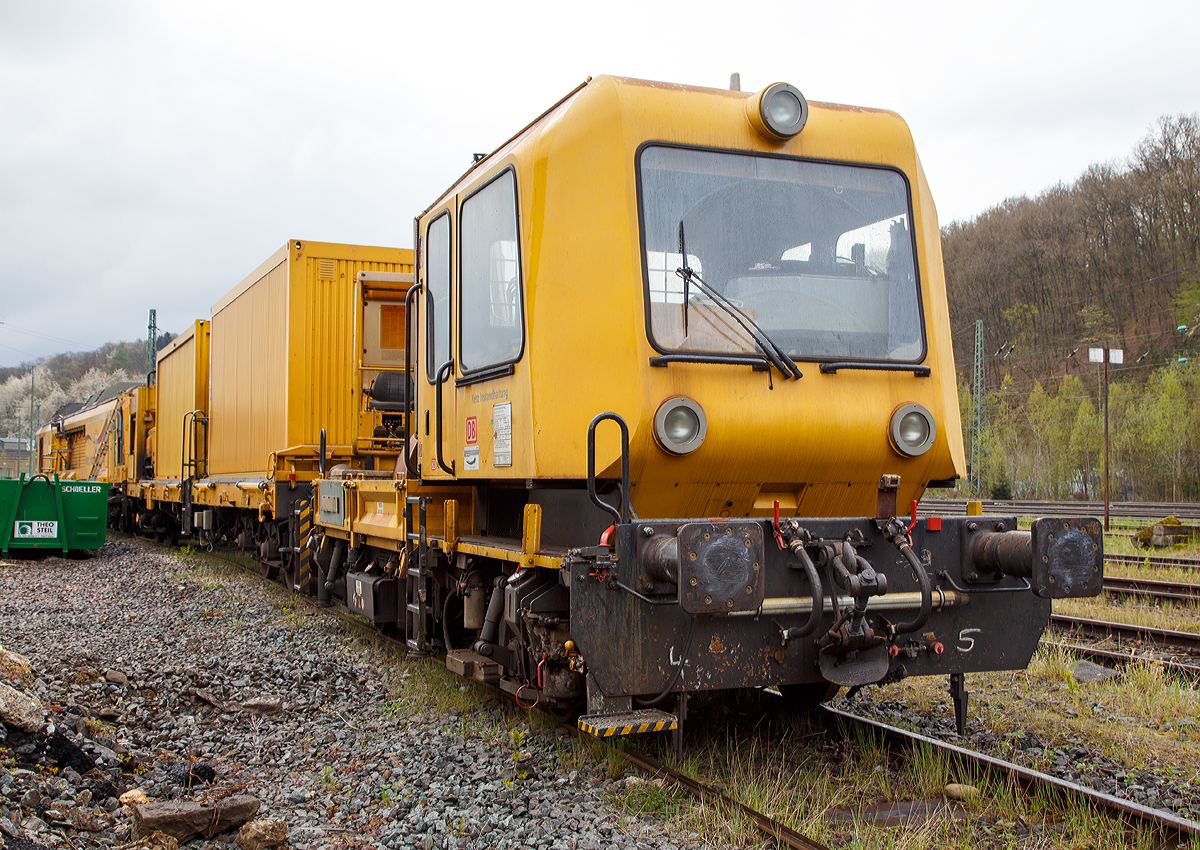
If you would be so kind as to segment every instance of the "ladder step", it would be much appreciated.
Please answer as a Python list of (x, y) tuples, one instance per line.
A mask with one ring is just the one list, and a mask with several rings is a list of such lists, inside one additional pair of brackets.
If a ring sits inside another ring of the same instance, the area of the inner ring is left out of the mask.
[(633, 711), (609, 714), (584, 715), (578, 718), (577, 725), (583, 732), (596, 737), (608, 737), (674, 730), (679, 726), (676, 715), (655, 709), (641, 709)]

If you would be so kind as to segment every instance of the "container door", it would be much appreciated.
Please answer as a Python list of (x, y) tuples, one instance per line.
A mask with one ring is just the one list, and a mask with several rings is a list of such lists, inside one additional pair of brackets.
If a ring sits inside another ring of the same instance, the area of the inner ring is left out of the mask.
[[(363, 394), (366, 404), (358, 428), (358, 446), (372, 452), (385, 453), (399, 450), (411, 380), (405, 374), (405, 298), (412, 275), (389, 274), (385, 281), (379, 273), (359, 272), (359, 279), (362, 289), (362, 315), (361, 320), (362, 358), (360, 362)], [(401, 276), (408, 278), (407, 282), (389, 280)]]

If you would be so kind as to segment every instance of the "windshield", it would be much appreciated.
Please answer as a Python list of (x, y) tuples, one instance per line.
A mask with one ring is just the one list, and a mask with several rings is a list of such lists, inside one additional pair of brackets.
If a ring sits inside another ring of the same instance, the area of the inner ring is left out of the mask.
[(674, 271), (684, 265), (679, 250), (680, 222), (685, 227), (688, 267), (759, 325), (779, 347), (795, 359), (854, 359), (916, 361), (922, 356), (922, 334), (906, 182), (898, 172), (886, 169), (649, 145), (640, 155), (642, 222), (645, 244), (644, 266), (651, 338), (660, 350), (749, 353), (759, 350), (750, 334), (695, 286), (689, 287), (685, 326), (684, 282)]

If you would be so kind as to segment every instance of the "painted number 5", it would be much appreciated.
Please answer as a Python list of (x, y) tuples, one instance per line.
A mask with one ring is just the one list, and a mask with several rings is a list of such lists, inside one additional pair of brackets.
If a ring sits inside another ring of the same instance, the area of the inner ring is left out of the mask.
[(982, 629), (976, 628), (968, 628), (960, 631), (959, 636), (959, 644), (958, 649), (960, 652), (967, 653), (973, 649), (975, 644), (975, 639), (969, 636), (974, 633), (980, 633)]

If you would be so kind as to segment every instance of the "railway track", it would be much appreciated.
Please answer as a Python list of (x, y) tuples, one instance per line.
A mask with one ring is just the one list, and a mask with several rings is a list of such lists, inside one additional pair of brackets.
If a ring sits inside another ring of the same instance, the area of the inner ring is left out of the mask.
[[(983, 514), (1026, 516), (1104, 516), (1104, 502), (1014, 500), (982, 500)], [(1137, 519), (1161, 519), (1168, 516), (1173, 516), (1181, 520), (1200, 520), (1200, 504), (1185, 503), (1112, 502), (1109, 511), (1111, 517)], [(966, 515), (968, 500), (927, 499), (919, 501), (918, 515)]]
[[(921, 743), (949, 753), (964, 762), (981, 767), (1007, 780), (1016, 780), (1027, 793), (1034, 794), (1038, 785), (1047, 786), (1058, 792), (1077, 795), (1119, 816), (1132, 817), (1147, 825), (1177, 833), (1182, 837), (1200, 837), (1200, 824), (1169, 812), (1148, 807), (1006, 761), (827, 706), (821, 707), (830, 717), (845, 723), (857, 724), (883, 732), (889, 739), (909, 747)], [(673, 783), (693, 797), (739, 812), (780, 845), (799, 850), (831, 850), (828, 846), (744, 804), (721, 791), (692, 778), (637, 750), (628, 747), (620, 753), (625, 762)], [(1052, 644), (1083, 654), (1115, 661), (1128, 662), (1131, 656), (1086, 647)], [(348, 622), (363, 623), (355, 615), (337, 608), (319, 608), (309, 597), (297, 597), (311, 606), (314, 612), (329, 612)], [(248, 565), (211, 550), (209, 556), (268, 581), (259, 571)], [(1200, 676), (1200, 668), (1174, 662), (1152, 659), (1176, 669)], [(404, 640), (379, 632), (377, 637), (403, 651), (408, 651)], [(1060, 617), (1073, 623), (1080, 618)], [(576, 735), (581, 735), (578, 729), (569, 726)], [(1196, 641), (1200, 646), (1200, 636), (1191, 636)]]
[(824, 705), (823, 710), (832, 717), (881, 732), (891, 741), (910, 747), (920, 743), (949, 754), (963, 762), (973, 765), (992, 773), (1003, 781), (1015, 781), (1027, 793), (1034, 793), (1038, 787), (1049, 788), (1057, 792), (1078, 796), (1121, 817), (1131, 817), (1147, 825), (1176, 832), (1182, 837), (1200, 836), (1200, 823), (1108, 794), (1070, 781), (936, 739)]
[(1104, 591), (1115, 595), (1148, 597), (1155, 599), (1178, 602), (1200, 602), (1200, 585), (1135, 578), (1105, 576), (1103, 583)]
[(1105, 664), (1125, 664), (1135, 661), (1143, 661), (1161, 666), (1170, 673), (1192, 681), (1200, 680), (1200, 666), (1192, 665), (1170, 658), (1160, 658), (1148, 655), (1137, 655), (1132, 653), (1101, 649), (1097, 647), (1074, 644), (1069, 644), (1043, 639), (1041, 645), (1064, 650), (1082, 658)]
[(1200, 634), (1135, 625), (1056, 614), (1051, 614), (1050, 625), (1064, 632), (1072, 633), (1096, 640), (1114, 639), (1124, 641), (1139, 641), (1161, 647), (1170, 647), (1200, 653)]
[(1109, 554), (1105, 553), (1105, 563), (1123, 566), (1143, 566), (1157, 568), (1172, 568), (1188, 570), (1200, 570), (1200, 559), (1188, 557), (1182, 557), (1143, 555)]

